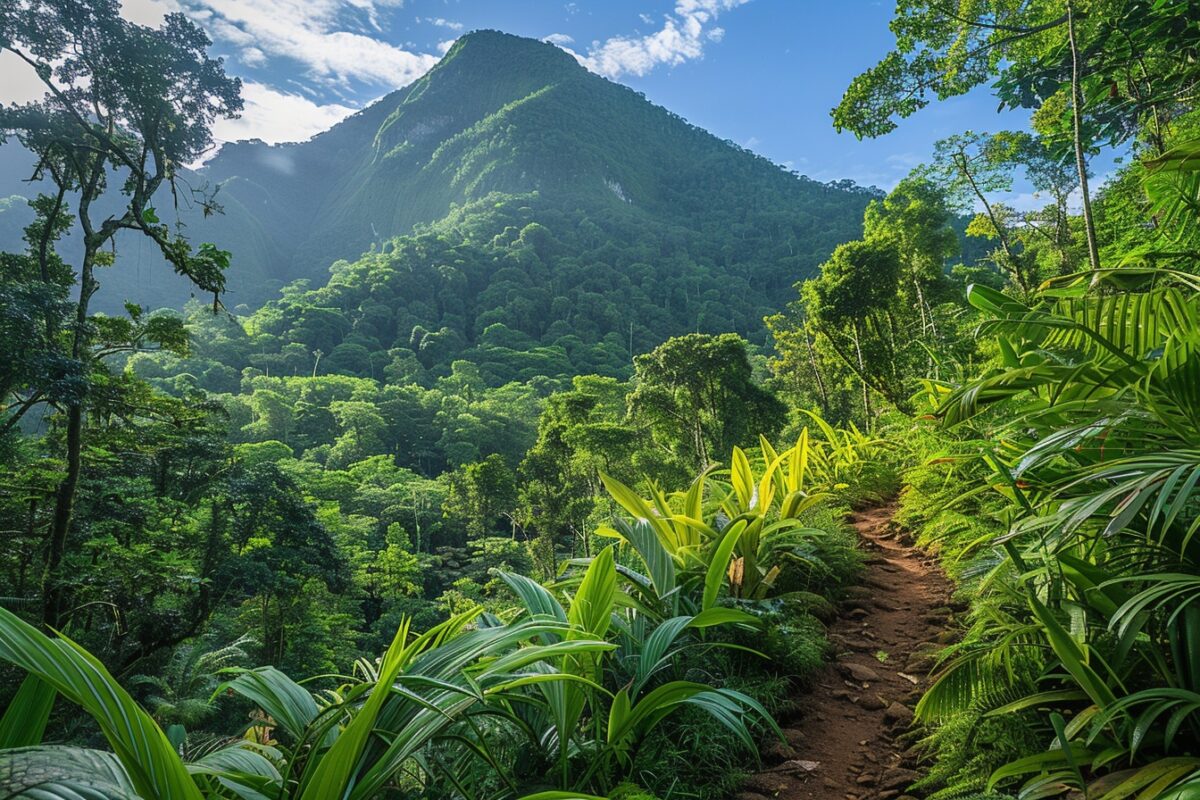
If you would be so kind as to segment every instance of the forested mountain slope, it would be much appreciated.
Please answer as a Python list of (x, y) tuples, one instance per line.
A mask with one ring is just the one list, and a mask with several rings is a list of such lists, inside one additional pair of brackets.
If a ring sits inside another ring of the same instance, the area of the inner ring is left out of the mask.
[[(780, 305), (779, 292), (812, 271), (837, 243), (856, 235), (869, 193), (850, 185), (826, 185), (798, 176), (693, 126), (630, 89), (589, 73), (564, 51), (547, 43), (483, 30), (461, 38), (431, 72), (307, 142), (272, 146), (257, 142), (230, 143), (185, 183), (216, 186), (225, 214), (207, 217), (184, 195), (178, 213), (192, 241), (211, 241), (233, 253), (226, 305), (255, 308), (293, 280), (327, 281), (330, 264), (372, 250), (392, 250), (391, 237), (409, 235), (415, 225), (439, 224), (439, 234), (454, 245), (485, 246), (534, 222), (543, 224), (563, 246), (545, 266), (575, 285), (583, 279), (557, 259), (588, 253), (582, 269), (613, 267), (636, 282), (685, 275), (691, 293), (673, 302), (678, 319), (667, 330), (678, 333), (690, 327), (758, 328), (761, 311)], [(152, 307), (183, 304), (189, 290), (131, 237), (114, 267), (104, 275), (96, 303), (111, 310), (127, 299)], [(0, 196), (33, 193), (24, 183), (27, 155), (8, 146), (0, 157)], [(717, 278), (734, 277), (713, 302), (735, 297), (736, 308), (707, 323), (698, 300)], [(21, 226), (0, 213), (0, 246), (14, 250)], [(157, 204), (163, 220), (174, 219), (173, 199), (163, 196)], [(501, 264), (482, 270), (486, 282)], [(663, 296), (654, 303), (664, 309), (673, 301)], [(602, 286), (612, 284), (612, 276), (596, 276)], [(17, 203), (11, 213), (21, 216), (27, 211)]]

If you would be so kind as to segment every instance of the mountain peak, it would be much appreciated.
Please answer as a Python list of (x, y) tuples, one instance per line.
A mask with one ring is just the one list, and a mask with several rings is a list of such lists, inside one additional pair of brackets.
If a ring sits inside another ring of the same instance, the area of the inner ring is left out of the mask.
[(555, 45), (539, 40), (490, 29), (480, 29), (469, 32), (458, 39), (430, 74), (453, 65), (470, 68), (482, 67), (489, 72), (518, 70), (525, 73), (536, 72), (549, 76), (556, 72), (560, 74), (577, 74), (585, 71), (573, 56)]
[(425, 76), (377, 101), (307, 142), (287, 145), (229, 144), (205, 168), (204, 177), (220, 185), (225, 217), (187, 220), (196, 239), (217, 242), (237, 254), (239, 270), (231, 279), (231, 301), (252, 306), (269, 298), (281, 284), (300, 278), (322, 283), (332, 263), (391, 248), (393, 238), (435, 225), (471, 228), (480, 241), (554, 219), (565, 226), (587, 223), (595, 241), (620, 236), (621, 224), (663, 232), (664, 238), (640, 258), (645, 265), (665, 259), (680, 269), (678, 231), (694, 231), (695, 250), (688, 259), (719, 250), (709, 234), (735, 220), (746, 229), (770, 231), (752, 248), (721, 250), (723, 268), (752, 279), (761, 292), (780, 291), (806, 272), (860, 220), (867, 197), (798, 179), (762, 158), (720, 140), (623, 85), (589, 72), (569, 53), (550, 43), (493, 30), (478, 30), (462, 36)]

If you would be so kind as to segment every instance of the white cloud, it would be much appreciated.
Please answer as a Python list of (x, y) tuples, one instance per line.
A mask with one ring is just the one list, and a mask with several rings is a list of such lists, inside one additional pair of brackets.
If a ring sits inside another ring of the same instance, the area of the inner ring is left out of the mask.
[(0, 83), (0, 103), (24, 103), (40, 100), (46, 92), (45, 86), (31, 67), (13, 53), (5, 51), (0, 53), (0, 74), (5, 78)]
[(258, 139), (271, 143), (301, 141), (325, 130), (354, 113), (358, 109), (338, 104), (318, 104), (300, 95), (283, 92), (262, 83), (248, 81), (243, 83), (244, 110), (240, 118), (231, 120), (219, 119), (213, 124), (213, 135), (219, 141)]
[(261, 49), (253, 46), (248, 46), (241, 51), (240, 58), (243, 64), (247, 66), (254, 67), (264, 66), (268, 59)]
[(744, 4), (749, 0), (676, 0), (673, 12), (665, 16), (662, 28), (648, 35), (631, 37), (619, 36), (593, 44), (586, 56), (578, 57), (585, 66), (595, 72), (613, 78), (626, 74), (643, 76), (659, 65), (674, 66), (702, 56), (705, 40), (720, 41), (725, 30), (713, 24), (721, 13)]
[(165, 14), (181, 10), (179, 4), (173, 0), (121, 0), (121, 15), (135, 23), (156, 28), (161, 24)]
[(434, 26), (446, 28), (455, 31), (462, 31), (465, 27), (463, 23), (455, 21), (448, 20), (440, 17), (436, 18), (421, 18), (419, 17), (415, 20), (419, 23), (423, 22)]
[(440, 53), (444, 54), (448, 52), (450, 48), (454, 45), (457, 39), (450, 39), (438, 43), (437, 48)]
[(406, 85), (422, 75), (436, 63), (437, 57), (431, 54), (410, 52), (359, 31), (344, 17), (347, 10), (357, 11), (366, 17), (370, 26), (379, 30), (378, 12), (383, 7), (400, 4), (401, 0), (279, 0), (192, 0), (191, 8), (212, 13), (204, 24), (214, 35), (240, 48), (242, 54), (259, 63), (264, 56), (295, 59), (308, 68), (310, 76), (327, 84), (344, 86), (352, 79), (394, 88)]
[(570, 44), (574, 42), (573, 37), (562, 33), (553, 33), (543, 38), (543, 41), (562, 47)]

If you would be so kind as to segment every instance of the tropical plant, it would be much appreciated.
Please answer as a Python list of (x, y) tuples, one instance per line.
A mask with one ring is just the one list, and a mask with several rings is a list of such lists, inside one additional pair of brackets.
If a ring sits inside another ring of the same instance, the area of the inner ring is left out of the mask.
[(811, 414), (825, 435), (825, 441), (811, 437), (808, 428), (802, 429), (795, 445), (779, 454), (765, 437), (760, 437), (761, 472), (757, 473), (747, 453), (734, 446), (728, 468), (704, 470), (686, 491), (667, 494), (655, 482), (649, 482), (650, 498), (645, 499), (627, 485), (603, 473), (601, 478), (611, 497), (634, 519), (601, 528), (597, 533), (628, 543), (647, 566), (660, 597), (672, 597), (673, 607), (695, 613), (713, 608), (724, 588), (732, 598), (761, 599), (769, 595), (785, 568), (812, 566), (817, 554), (813, 542), (824, 538), (825, 530), (804, 524), (806, 513), (832, 498), (836, 490), (848, 488), (844, 481), (868, 462), (870, 449), (877, 443), (851, 426), (851, 431), (836, 431), (821, 418)]
[[(778, 732), (773, 720), (759, 702), (743, 693), (688, 680), (668, 679), (683, 648), (695, 646), (732, 646), (724, 643), (706, 644), (694, 635), (720, 625), (755, 626), (754, 616), (733, 608), (711, 607), (694, 614), (671, 614), (668, 597), (653, 598), (653, 579), (616, 563), (614, 546), (609, 546), (593, 558), (573, 562), (585, 570), (554, 585), (568, 599), (565, 606), (550, 589), (517, 574), (502, 574), (532, 619), (548, 618), (571, 624), (572, 636), (587, 635), (612, 642), (613, 650), (580, 654), (570, 653), (541, 665), (548, 677), (557, 673), (562, 679), (535, 683), (541, 697), (509, 695), (512, 700), (528, 706), (524, 719), (532, 743), (552, 743), (558, 781), (564, 790), (598, 788), (607, 791), (627, 775), (639, 742), (666, 718), (686, 707), (699, 707), (727, 729), (751, 751), (755, 749), (750, 727), (754, 719)], [(660, 570), (657, 587), (665, 588), (669, 580)]]
[[(185, 764), (157, 723), (121, 687), (99, 661), (65, 637), (51, 638), (0, 608), (0, 657), (30, 674), (1, 721), (0, 782), (9, 797), (42, 790), (42, 796), (164, 799), (218, 797), (368, 798), (401, 783), (418, 786), (431, 778), (421, 752), (437, 739), (463, 736), (455, 727), (479, 715), (502, 714), (506, 704), (492, 702), (529, 684), (567, 680), (537, 667), (540, 662), (566, 657), (587, 658), (614, 649), (614, 645), (592, 638), (569, 622), (540, 618), (504, 625), (467, 626), (479, 617), (479, 610), (463, 613), (417, 636), (403, 623), (378, 664), (365, 664), (335, 689), (314, 694), (272, 667), (241, 670), (222, 687), (254, 702), (262, 711), (247, 736)], [(56, 693), (79, 706), (96, 721), (112, 752), (39, 744)]]
[(148, 691), (144, 701), (156, 721), (167, 727), (176, 726), (191, 728), (209, 719), (216, 709), (213, 700), (213, 691), (220, 682), (219, 672), (249, 657), (244, 648), (253, 642), (253, 637), (245, 635), (224, 646), (207, 648), (197, 641), (185, 643), (176, 649), (158, 674), (134, 676), (130, 681), (131, 686), (145, 687)]
[(1049, 748), (996, 770), (990, 784), (1032, 773), (1021, 792), (1042, 793), (1061, 787), (1101, 790), (1105, 797), (1162, 796), (1200, 779), (1200, 762), (1189, 743), (1200, 739), (1200, 582), (1196, 577), (1200, 523), (1200, 282), (1190, 274), (1174, 270), (1125, 267), (1050, 281), (1031, 305), (977, 285), (968, 293), (971, 303), (990, 317), (983, 330), (996, 335), (1002, 359), (994, 369), (960, 387), (930, 384), (940, 399), (939, 415), (950, 425), (967, 424), (987, 409), (995, 417), (993, 437), (979, 452), (992, 474), (985, 480), (1017, 508), (1007, 533), (980, 544), (999, 548), (1002, 555), (978, 587), (989, 598), (977, 606), (972, 634), (950, 656), (916, 712), (923, 721), (941, 721), (973, 704), (996, 716), (1031, 709), (1042, 711)]

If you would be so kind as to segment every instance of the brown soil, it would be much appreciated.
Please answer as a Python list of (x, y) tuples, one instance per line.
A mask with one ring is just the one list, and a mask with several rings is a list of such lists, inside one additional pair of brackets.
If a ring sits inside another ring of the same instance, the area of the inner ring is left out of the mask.
[(781, 722), (789, 745), (770, 744), (763, 754), (763, 770), (747, 779), (738, 800), (762, 800), (773, 796), (782, 800), (889, 800), (903, 797), (910, 784), (919, 777), (916, 752), (909, 742), (899, 741), (911, 724), (912, 710), (920, 696), (937, 651), (951, 635), (950, 583), (929, 556), (910, 546), (909, 538), (891, 523), (895, 505), (884, 505), (855, 513), (850, 520), (861, 536), (868, 563), (859, 586), (851, 589), (838, 617), (828, 632), (837, 657), (817, 678), (810, 693), (801, 699), (797, 717)]

